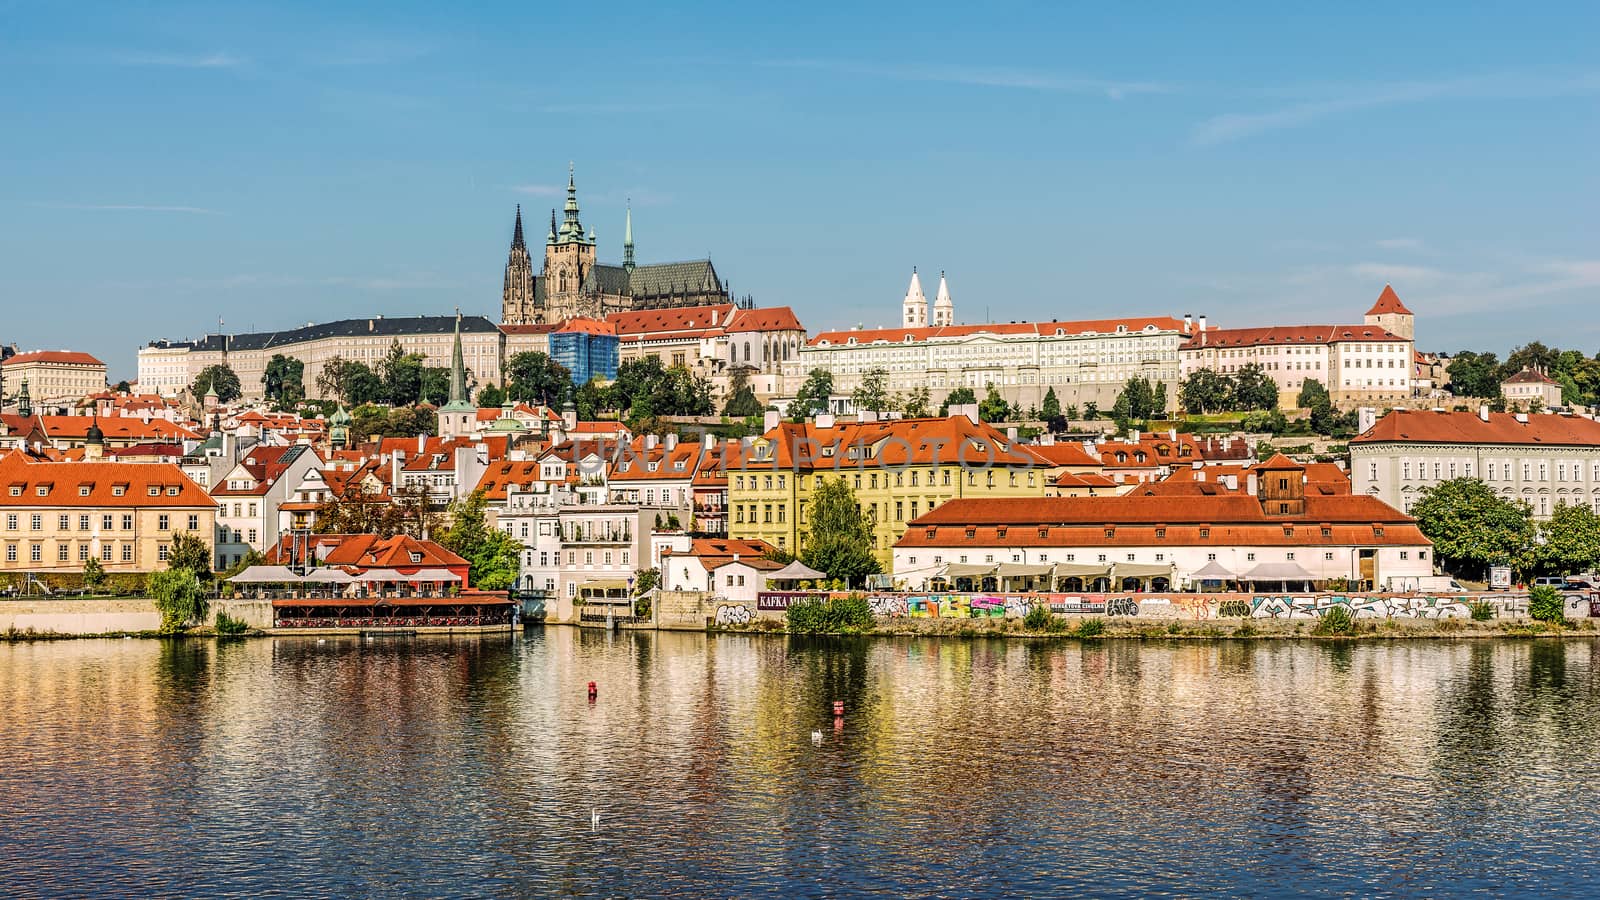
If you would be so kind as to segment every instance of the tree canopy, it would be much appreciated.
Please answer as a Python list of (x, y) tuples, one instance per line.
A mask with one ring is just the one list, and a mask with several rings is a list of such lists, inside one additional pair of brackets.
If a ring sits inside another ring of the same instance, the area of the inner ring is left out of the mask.
[(962, 386), (949, 392), (939, 408), (939, 416), (948, 416), (952, 407), (970, 404), (977, 404), (979, 400), (971, 387)]
[(881, 368), (875, 368), (864, 374), (852, 395), (852, 400), (857, 409), (880, 413), (889, 408), (891, 404), (891, 398), (888, 389), (888, 371)]
[(757, 398), (749, 383), (748, 370), (742, 367), (734, 370), (731, 376), (728, 397), (722, 409), (722, 415), (732, 418), (744, 418), (763, 415), (764, 407)]
[(227, 403), (239, 398), (242, 394), (240, 379), (231, 367), (226, 364), (215, 364), (202, 369), (191, 386), (191, 391), (196, 398), (203, 397), (214, 389), (219, 401)]
[(304, 363), (297, 358), (275, 353), (267, 363), (262, 379), (264, 396), (282, 410), (291, 408), (305, 398), (304, 373)]
[(508, 394), (515, 401), (526, 401), (559, 409), (573, 389), (570, 371), (545, 353), (537, 351), (527, 351), (512, 355), (506, 362), (505, 370)]
[(984, 399), (979, 402), (979, 419), (985, 422), (1004, 422), (1009, 420), (1014, 412), (1008, 402), (1002, 398), (994, 384), (989, 384)]
[(920, 385), (897, 397), (901, 415), (906, 418), (925, 418), (932, 415), (931, 402), (931, 393), (928, 387), (924, 385)]
[(365, 363), (353, 360), (347, 360), (337, 354), (324, 363), (322, 370), (315, 379), (320, 396), (335, 398), (346, 404), (355, 405), (378, 402), (386, 399), (384, 382)]
[(1424, 490), (1419, 501), (1410, 510), (1423, 534), (1433, 542), (1436, 556), (1458, 574), (1480, 575), (1491, 565), (1510, 565), (1519, 572), (1527, 569), (1531, 561), (1535, 532), (1529, 507), (1523, 503), (1499, 498), (1483, 481), (1473, 478), (1459, 478), (1441, 482)]
[(1540, 568), (1547, 573), (1561, 575), (1592, 571), (1600, 564), (1600, 516), (1589, 505), (1560, 503), (1555, 507), (1548, 521), (1541, 523), (1539, 529), (1540, 541), (1536, 549), (1536, 556)]
[(1226, 410), (1232, 401), (1234, 391), (1231, 379), (1207, 367), (1193, 372), (1181, 381), (1179, 387), (1179, 403), (1186, 412), (1193, 414), (1207, 414)]
[(451, 525), (439, 539), (440, 544), (469, 561), (469, 586), (484, 590), (503, 590), (514, 586), (519, 573), (522, 545), (505, 532), (488, 527), (485, 514), (486, 500), (484, 491), (480, 489), (451, 504)]
[(638, 423), (659, 416), (706, 416), (714, 413), (709, 382), (682, 365), (666, 367), (655, 355), (623, 362), (618, 368), (616, 380), (605, 390), (607, 407), (624, 412), (629, 422)]
[(833, 388), (833, 378), (830, 371), (820, 368), (814, 368), (807, 376), (790, 405), (789, 413), (793, 422), (803, 422), (808, 418), (828, 411)]
[(864, 577), (881, 571), (881, 566), (873, 552), (870, 526), (861, 512), (854, 493), (842, 477), (823, 479), (821, 485), (813, 492), (809, 536), (801, 554), (803, 563), (834, 578), (843, 578), (855, 585)]

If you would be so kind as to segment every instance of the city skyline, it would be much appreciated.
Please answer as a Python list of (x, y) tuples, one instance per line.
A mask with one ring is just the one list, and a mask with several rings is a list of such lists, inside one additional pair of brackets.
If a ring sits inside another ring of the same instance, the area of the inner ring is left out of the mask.
[(1594, 206), (1600, 191), (1584, 149), (1595, 144), (1600, 70), (1589, 61), (1597, 14), (1581, 5), (1543, 7), (1510, 20), (1450, 6), (1351, 21), (1264, 9), (1129, 23), (1103, 11), (1021, 7), (978, 19), (957, 8), (813, 14), (702, 5), (691, 10), (619, 9), (628, 29), (604, 29), (578, 9), (543, 10), (535, 22), (511, 8), (460, 12), (387, 6), (383, 17), (299, 8), (153, 17), (136, 10), (18, 10), (0, 62), (14, 88), (0, 104), (20, 126), (3, 152), (16, 176), (0, 186), (0, 240), (11, 250), (0, 288), (13, 312), (2, 340), (24, 350), (72, 347), (104, 358), (115, 379), (133, 375), (135, 349), (149, 339), (271, 329), (349, 317), (462, 311), (498, 319), (503, 268), (516, 203), (540, 233), (546, 208), (560, 205), (569, 160), (603, 262), (620, 262), (625, 205), (644, 260), (713, 258), (736, 294), (794, 308), (809, 331), (894, 325), (910, 270), (948, 271), (961, 322), (1199, 313), (1226, 327), (1358, 317), (1387, 282), (1418, 312), (1420, 350), (1495, 349), (1538, 339), (1595, 352), (1600, 326), (1580, 315), (1600, 294)]

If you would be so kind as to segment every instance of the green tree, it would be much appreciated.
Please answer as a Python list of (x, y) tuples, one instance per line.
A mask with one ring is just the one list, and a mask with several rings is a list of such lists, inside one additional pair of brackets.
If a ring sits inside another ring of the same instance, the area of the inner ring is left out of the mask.
[(1564, 575), (1591, 571), (1600, 564), (1600, 518), (1589, 505), (1557, 503), (1548, 521), (1539, 525), (1540, 542), (1537, 547), (1537, 557), (1541, 568), (1552, 574)]
[(1159, 400), (1156, 385), (1145, 377), (1136, 377), (1126, 382), (1113, 407), (1112, 414), (1122, 428), (1134, 420), (1145, 421), (1156, 415), (1158, 409), (1165, 409), (1165, 387), (1161, 388)]
[(275, 354), (269, 359), (262, 377), (264, 396), (282, 410), (291, 408), (305, 398), (304, 375), (304, 363), (297, 358), (280, 354)]
[(1062, 417), (1062, 411), (1059, 399), (1053, 387), (1049, 387), (1042, 401), (1040, 413), (1042, 418), (1048, 421)]
[(423, 355), (406, 352), (398, 339), (394, 338), (384, 358), (380, 360), (373, 371), (381, 382), (383, 399), (395, 406), (407, 406), (416, 404), (421, 397), (422, 385)]
[(195, 573), (188, 568), (171, 568), (151, 573), (147, 583), (147, 588), (161, 617), (160, 630), (164, 633), (175, 633), (181, 631), (191, 624), (203, 621), (207, 615), (209, 606)]
[(1538, 341), (1534, 341), (1514, 349), (1499, 370), (1499, 381), (1503, 381), (1526, 368), (1533, 368), (1543, 371), (1549, 372), (1555, 368), (1561, 357), (1561, 352)]
[(1240, 368), (1233, 378), (1234, 385), (1231, 403), (1233, 409), (1243, 411), (1259, 410), (1263, 411), (1277, 409), (1279, 402), (1279, 388), (1275, 380), (1258, 363), (1248, 363)]
[(577, 390), (574, 396), (574, 405), (577, 416), (580, 421), (595, 421), (602, 410), (608, 408), (609, 397), (606, 389), (598, 379), (592, 379)]
[(970, 387), (962, 386), (948, 393), (939, 410), (939, 416), (944, 417), (949, 415), (949, 410), (953, 407), (971, 404), (975, 404), (979, 402), (974, 391)]
[(168, 554), (168, 566), (173, 569), (186, 569), (194, 573), (196, 577), (202, 581), (209, 581), (212, 576), (212, 554), (211, 549), (200, 535), (188, 532), (180, 532), (173, 535)]
[(807, 376), (789, 407), (789, 412), (792, 422), (802, 422), (818, 414), (827, 412), (830, 408), (830, 401), (833, 391), (833, 378), (830, 371), (820, 368), (814, 368)]
[(764, 407), (757, 398), (749, 383), (746, 371), (740, 368), (733, 374), (728, 398), (722, 410), (722, 415), (738, 419), (763, 415)]
[(1234, 385), (1231, 378), (1204, 367), (1192, 373), (1180, 382), (1178, 396), (1180, 406), (1189, 414), (1205, 414), (1225, 410), (1234, 395)]
[(1275, 409), (1268, 411), (1253, 411), (1245, 415), (1240, 422), (1240, 430), (1249, 433), (1266, 433), (1275, 435), (1282, 434), (1288, 427), (1287, 419), (1283, 412)]
[(420, 397), (421, 401), (436, 407), (441, 406), (448, 402), (450, 389), (451, 374), (449, 368), (426, 366), (421, 370), (420, 391)]
[(979, 419), (985, 422), (1005, 422), (1011, 418), (1013, 411), (1008, 403), (1002, 398), (993, 384), (989, 384), (985, 398), (979, 404)]
[(508, 392), (514, 400), (531, 402), (555, 408), (563, 404), (573, 387), (570, 371), (543, 352), (528, 351), (515, 354), (508, 359), (505, 368)]
[(853, 491), (841, 477), (824, 480), (813, 492), (809, 536), (801, 555), (803, 563), (836, 578), (843, 578), (853, 584), (866, 576), (880, 572), (882, 567), (873, 552), (870, 526), (862, 514)]
[(1446, 368), (1451, 392), (1459, 396), (1490, 399), (1500, 396), (1501, 370), (1497, 355), (1492, 352), (1482, 352), (1462, 351), (1453, 358)]
[(522, 545), (506, 533), (488, 527), (485, 514), (486, 499), (484, 490), (478, 489), (464, 499), (453, 502), (450, 509), (451, 524), (440, 540), (441, 544), (469, 562), (469, 586), (484, 590), (504, 590), (513, 586), (519, 573)]
[(96, 591), (105, 583), (106, 573), (103, 566), (96, 557), (91, 556), (85, 561), (82, 571), (84, 586), (90, 592)]
[(891, 404), (888, 388), (888, 371), (881, 368), (875, 368), (865, 373), (852, 395), (852, 400), (857, 409), (880, 413), (889, 408)]
[(1433, 542), (1436, 556), (1457, 574), (1480, 575), (1491, 565), (1508, 564), (1520, 573), (1530, 561), (1535, 532), (1530, 510), (1526, 504), (1501, 499), (1482, 481), (1472, 478), (1460, 478), (1441, 482), (1424, 490), (1419, 501), (1410, 510), (1423, 534)]
[(502, 407), (508, 399), (505, 391), (496, 385), (490, 384), (480, 389), (476, 398), (477, 405), (481, 407)]
[(231, 367), (225, 364), (215, 364), (205, 368), (199, 373), (191, 386), (191, 390), (195, 397), (203, 397), (214, 389), (219, 401), (227, 403), (239, 398), (242, 394), (240, 379)]
[(318, 391), (322, 396), (336, 398), (349, 405), (355, 405), (376, 402), (384, 399), (384, 385), (375, 373), (365, 364), (359, 361), (346, 360), (336, 354), (326, 362), (316, 380)]
[(931, 394), (929, 388), (923, 384), (898, 397), (901, 415), (905, 418), (926, 418), (932, 415), (931, 402)]
[(1559, 589), (1550, 585), (1535, 585), (1529, 589), (1528, 613), (1530, 617), (1538, 621), (1550, 623), (1560, 623), (1565, 621), (1565, 598)]
[(121, 380), (114, 386), (113, 391), (120, 394), (130, 394), (132, 389), (130, 384), (127, 380)]
[(1312, 430), (1318, 434), (1325, 435), (1330, 434), (1335, 423), (1337, 414), (1326, 387), (1318, 379), (1305, 379), (1296, 399), (1297, 407), (1310, 410), (1310, 422)]

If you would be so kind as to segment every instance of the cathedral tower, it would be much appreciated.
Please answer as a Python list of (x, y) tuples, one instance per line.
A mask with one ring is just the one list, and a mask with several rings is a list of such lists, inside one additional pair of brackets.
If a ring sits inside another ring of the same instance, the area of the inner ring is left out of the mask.
[(1386, 284), (1374, 306), (1365, 314), (1365, 324), (1380, 327), (1400, 337), (1414, 341), (1414, 315), (1400, 300), (1391, 285)]
[(534, 275), (529, 254), (525, 245), (520, 203), (517, 207), (513, 236), (508, 259), (505, 269), (503, 293), (502, 321), (515, 323), (534, 321)]
[(596, 315), (598, 310), (590, 311), (582, 301), (583, 288), (593, 271), (596, 259), (596, 246), (593, 234), (585, 234), (579, 215), (573, 168), (569, 163), (569, 182), (562, 223), (547, 241), (544, 275), (547, 305), (552, 311), (551, 322), (575, 315)]
[(928, 303), (921, 287), (919, 277), (914, 267), (907, 293), (903, 301), (903, 325), (907, 327), (927, 327)]
[(939, 284), (934, 304), (932, 325), (936, 327), (950, 326), (954, 324), (954, 312), (953, 301), (949, 291), (944, 272), (941, 271)]

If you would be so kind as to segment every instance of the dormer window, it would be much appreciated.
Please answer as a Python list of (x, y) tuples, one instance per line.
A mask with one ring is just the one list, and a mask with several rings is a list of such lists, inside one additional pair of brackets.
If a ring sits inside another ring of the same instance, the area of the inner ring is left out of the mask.
[(1106, 539), (1113, 539), (1115, 536), (1115, 528), (1105, 528), (1104, 531), (1104, 535)]
[(168, 496), (178, 496), (180, 492), (180, 488), (177, 486), (169, 486), (166, 492)]
[(424, 555), (420, 552), (412, 551), (409, 555), (411, 563), (421, 563)]
[(9, 490), (10, 497), (20, 497), (23, 492), (23, 487), (20, 485), (12, 485)]
[(127, 485), (123, 484), (113, 485), (112, 491), (113, 497), (120, 497), (125, 495), (126, 491)]
[(160, 487), (155, 485), (148, 486), (147, 492), (150, 497), (159, 496), (160, 492)]
[(48, 496), (51, 488), (47, 485), (39, 485), (36, 489), (37, 496), (42, 497)]
[(87, 497), (90, 495), (93, 485), (85, 484), (79, 486), (79, 490), (78, 495), (81, 497)]

